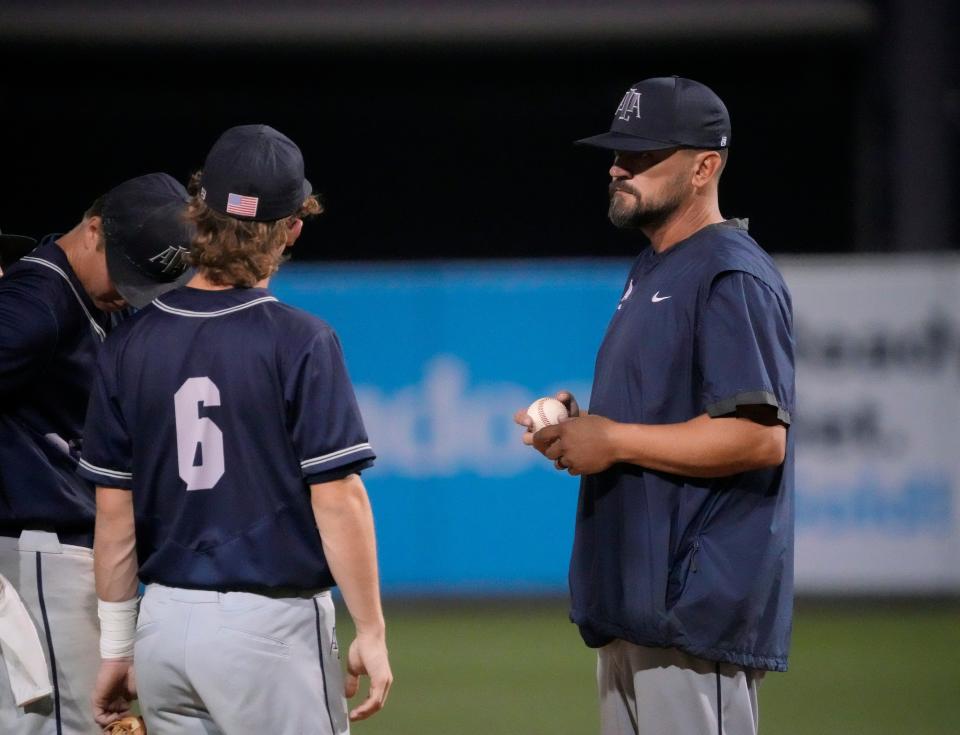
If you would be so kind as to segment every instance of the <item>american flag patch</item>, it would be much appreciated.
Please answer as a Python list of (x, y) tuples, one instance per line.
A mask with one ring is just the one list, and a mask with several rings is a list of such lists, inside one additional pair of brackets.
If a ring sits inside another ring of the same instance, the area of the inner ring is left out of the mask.
[(258, 205), (258, 197), (245, 196), (232, 193), (229, 193), (226, 208), (226, 213), (242, 216), (247, 216), (251, 217), (256, 216)]

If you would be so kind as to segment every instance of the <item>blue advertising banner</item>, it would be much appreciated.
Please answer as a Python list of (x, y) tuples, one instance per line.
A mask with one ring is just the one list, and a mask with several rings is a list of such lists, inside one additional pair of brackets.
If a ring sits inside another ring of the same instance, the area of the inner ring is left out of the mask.
[(550, 261), (374, 265), (286, 265), (271, 283), (271, 290), (282, 300), (327, 320), (339, 334), (378, 463), (364, 476), (376, 517), (383, 586), (386, 593), (526, 594), (564, 592), (579, 481), (555, 470), (542, 456), (520, 442), (520, 430), (511, 415), (538, 397), (567, 388), (587, 406), (595, 352), (621, 295), (629, 261)]
[[(278, 297), (327, 319), (340, 336), (378, 462), (364, 477), (375, 509), (384, 589), (393, 594), (519, 595), (564, 593), (579, 483), (522, 444), (512, 414), (541, 396), (568, 388), (587, 406), (596, 350), (624, 289), (628, 260), (573, 260), (375, 265), (286, 265), (271, 285)], [(798, 408), (792, 429), (796, 434), (796, 582), (800, 593), (935, 593), (960, 590), (960, 462), (955, 426), (960, 409), (960, 259), (873, 259), (802, 258), (780, 261), (794, 297), (797, 342)]]

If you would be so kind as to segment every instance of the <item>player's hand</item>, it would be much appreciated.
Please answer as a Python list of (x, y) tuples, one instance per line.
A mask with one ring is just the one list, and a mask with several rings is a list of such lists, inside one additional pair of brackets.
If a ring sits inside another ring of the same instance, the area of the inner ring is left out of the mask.
[(350, 645), (347, 660), (347, 674), (345, 682), (345, 694), (348, 699), (356, 695), (359, 688), (359, 677), (366, 674), (370, 680), (367, 698), (350, 712), (350, 721), (357, 721), (365, 719), (382, 709), (386, 702), (393, 679), (384, 637), (358, 635)]
[(557, 469), (567, 470), (571, 476), (593, 474), (603, 471), (617, 461), (615, 450), (614, 433), (618, 423), (600, 416), (592, 415), (585, 415), (559, 424), (545, 427), (533, 435), (534, 446), (549, 459), (554, 460)]
[[(519, 425), (525, 427), (526, 431), (522, 434), (521, 439), (524, 444), (530, 446), (534, 445), (533, 422), (527, 412), (527, 408), (521, 408), (514, 413), (514, 421)], [(566, 406), (570, 418), (574, 418), (579, 416), (580, 412), (578, 404), (572, 393), (568, 391), (559, 391), (554, 397)]]
[(94, 718), (98, 725), (105, 727), (113, 722), (131, 714), (130, 709), (131, 700), (136, 699), (136, 688), (133, 658), (122, 658), (120, 659), (102, 659), (96, 679), (92, 699)]

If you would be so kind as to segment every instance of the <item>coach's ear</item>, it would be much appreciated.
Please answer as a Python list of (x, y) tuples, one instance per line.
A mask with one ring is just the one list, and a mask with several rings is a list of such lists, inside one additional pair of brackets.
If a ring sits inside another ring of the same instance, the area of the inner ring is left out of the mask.
[(302, 231), (303, 224), (303, 220), (299, 218), (294, 218), (289, 222), (288, 227), (286, 247), (291, 247), (299, 237)]

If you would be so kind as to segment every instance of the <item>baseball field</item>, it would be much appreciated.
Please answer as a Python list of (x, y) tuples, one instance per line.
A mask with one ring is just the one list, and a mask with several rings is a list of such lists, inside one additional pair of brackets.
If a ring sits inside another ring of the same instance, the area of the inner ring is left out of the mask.
[[(368, 721), (353, 725), (355, 735), (585, 735), (598, 732), (593, 673), (595, 654), (582, 645), (575, 628), (567, 622), (563, 601), (509, 602), (387, 601), (388, 633), (395, 683), (386, 710)], [(768, 675), (760, 688), (761, 732), (776, 735), (956, 735), (960, 728), (960, 603), (897, 603), (825, 604), (800, 603), (796, 614), (790, 672)], [(344, 652), (352, 634), (348, 616), (340, 608), (338, 634)]]

